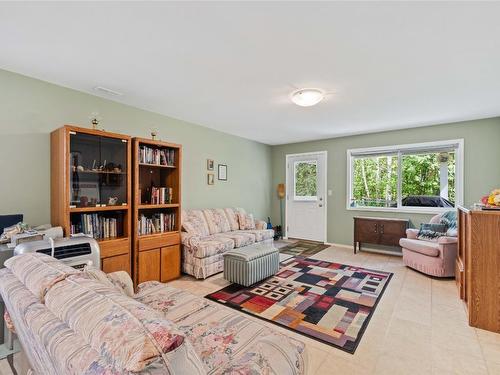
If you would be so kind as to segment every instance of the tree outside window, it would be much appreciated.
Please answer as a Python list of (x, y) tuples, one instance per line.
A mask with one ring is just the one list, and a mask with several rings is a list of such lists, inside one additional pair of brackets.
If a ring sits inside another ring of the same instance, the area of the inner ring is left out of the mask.
[(294, 198), (296, 200), (317, 200), (317, 161), (302, 161), (300, 162), (294, 162), (294, 169), (295, 181)]
[[(373, 155), (353, 156), (351, 163), (351, 192), (350, 207), (376, 207), (397, 208), (398, 204), (411, 207), (454, 207), (456, 202), (456, 154), (455, 149), (446, 149), (435, 151), (416, 151), (411, 152), (403, 148), (395, 151)], [(401, 196), (398, 198), (398, 181), (401, 177)], [(401, 170), (399, 175), (399, 164)]]

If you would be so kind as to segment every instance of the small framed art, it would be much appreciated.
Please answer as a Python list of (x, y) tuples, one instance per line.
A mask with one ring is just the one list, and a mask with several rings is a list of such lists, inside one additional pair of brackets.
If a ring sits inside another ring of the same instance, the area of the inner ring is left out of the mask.
[(210, 159), (207, 159), (207, 170), (212, 171), (214, 170), (214, 160)]
[(227, 165), (222, 164), (218, 164), (218, 180), (227, 181)]
[(214, 179), (215, 181), (214, 174), (212, 173), (208, 173), (207, 176), (207, 184), (210, 185), (214, 185)]

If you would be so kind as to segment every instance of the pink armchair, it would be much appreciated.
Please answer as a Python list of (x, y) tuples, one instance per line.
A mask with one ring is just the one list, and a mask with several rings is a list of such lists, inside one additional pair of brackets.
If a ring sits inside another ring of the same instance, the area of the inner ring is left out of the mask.
[[(406, 229), (407, 238), (402, 238), (399, 243), (402, 248), (403, 258), (405, 265), (423, 273), (433, 276), (440, 277), (453, 277), (455, 274), (455, 261), (457, 253), (457, 237), (440, 237), (435, 241), (427, 241), (417, 239), (419, 229)], [(430, 223), (439, 223), (442, 215), (436, 215), (431, 219)]]

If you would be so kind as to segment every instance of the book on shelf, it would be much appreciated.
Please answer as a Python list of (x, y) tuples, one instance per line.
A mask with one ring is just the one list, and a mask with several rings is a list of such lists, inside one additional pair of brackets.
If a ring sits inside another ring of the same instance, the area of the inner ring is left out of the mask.
[(72, 235), (80, 233), (90, 235), (96, 239), (104, 239), (116, 237), (118, 236), (118, 220), (115, 218), (105, 217), (101, 215), (97, 214), (80, 214), (80, 222), (75, 223), (71, 223), (70, 231)]
[(176, 213), (157, 213), (150, 216), (147, 216), (143, 214), (140, 217), (138, 221), (138, 235), (144, 235), (174, 231), (176, 224)]
[(151, 195), (150, 200), (151, 204), (168, 204), (172, 203), (172, 199), (173, 189), (169, 187), (161, 187), (157, 188), (155, 187), (151, 187)]
[(166, 148), (153, 148), (145, 146), (139, 146), (139, 163), (143, 164), (147, 164), (169, 166), (175, 166), (175, 150)]

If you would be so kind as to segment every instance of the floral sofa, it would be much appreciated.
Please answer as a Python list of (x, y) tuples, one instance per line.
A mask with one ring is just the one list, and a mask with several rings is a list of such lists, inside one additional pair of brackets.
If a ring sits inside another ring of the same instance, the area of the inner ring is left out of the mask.
[(234, 248), (244, 247), (260, 241), (272, 240), (275, 231), (266, 229), (266, 222), (253, 219), (252, 215), (247, 214), (242, 208), (218, 208), (214, 209), (190, 210), (182, 210), (182, 230), (181, 234), (182, 244), (182, 264), (183, 272), (199, 278), (205, 278), (223, 270), (223, 253)]
[(304, 355), (304, 344), (281, 334), (232, 310), (156, 281), (141, 284), (134, 295), (131, 278), (124, 271), (107, 275), (96, 269), (78, 271), (46, 255), (36, 253), (19, 255), (8, 260), (4, 269), (0, 270), (0, 291), (8, 311), (6, 320), (11, 321), (29, 360), (33, 372), (40, 375), (103, 374), (183, 374), (187, 375), (210, 374), (303, 374), (305, 370)]

